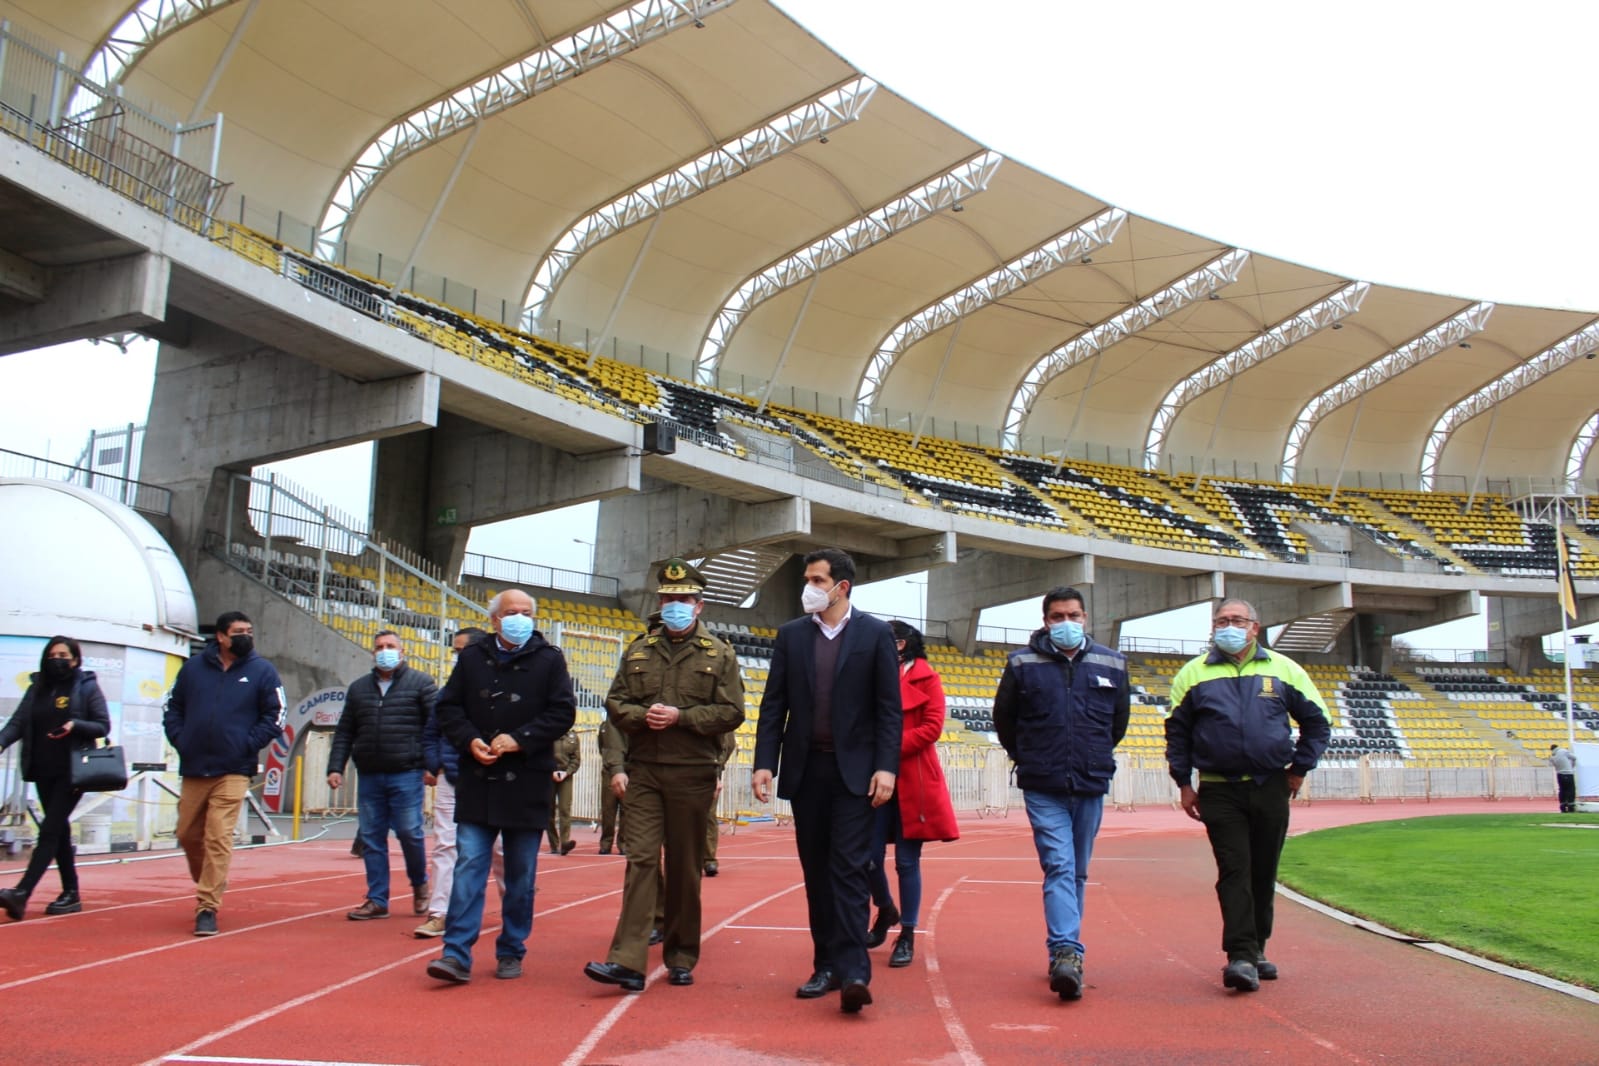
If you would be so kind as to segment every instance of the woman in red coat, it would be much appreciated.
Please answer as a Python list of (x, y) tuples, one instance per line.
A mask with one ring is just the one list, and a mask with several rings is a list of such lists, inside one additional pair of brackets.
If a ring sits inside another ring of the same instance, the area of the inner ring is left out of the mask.
[[(902, 704), (904, 713), (899, 776), (896, 783), (896, 801), (879, 807), (874, 844), (875, 863), (871, 871), (872, 894), (879, 910), (868, 936), (868, 947), (881, 946), (896, 921), (902, 927), (888, 962), (892, 968), (911, 964), (922, 891), (920, 857), (923, 843), (928, 840), (950, 841), (958, 839), (958, 829), (936, 745), (942, 732), (946, 708), (940, 677), (927, 662), (921, 632), (902, 621), (889, 622), (900, 655)], [(887, 840), (895, 842), (895, 865), (903, 911), (894, 904), (884, 867)]]

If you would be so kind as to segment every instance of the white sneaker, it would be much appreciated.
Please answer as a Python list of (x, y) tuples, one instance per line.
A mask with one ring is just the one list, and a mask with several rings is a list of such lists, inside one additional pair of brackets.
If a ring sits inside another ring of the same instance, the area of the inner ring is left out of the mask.
[(442, 936), (445, 931), (445, 918), (441, 916), (430, 916), (424, 923), (413, 930), (413, 935), (417, 938), (433, 938)]

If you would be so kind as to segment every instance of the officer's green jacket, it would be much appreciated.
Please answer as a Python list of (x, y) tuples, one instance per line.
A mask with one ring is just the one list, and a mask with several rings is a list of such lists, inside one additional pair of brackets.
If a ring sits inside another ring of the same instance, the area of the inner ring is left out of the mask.
[[(738, 661), (734, 649), (699, 623), (682, 640), (672, 640), (659, 623), (627, 646), (606, 701), (609, 720), (627, 736), (627, 762), (717, 766), (722, 750), (722, 735), (735, 731), (744, 720), (744, 699)], [(680, 717), (674, 725), (662, 730), (651, 729), (646, 723), (647, 709), (656, 702), (679, 707)]]
[(564, 772), (570, 777), (577, 775), (581, 762), (581, 743), (576, 729), (569, 731), (554, 743), (555, 769)]

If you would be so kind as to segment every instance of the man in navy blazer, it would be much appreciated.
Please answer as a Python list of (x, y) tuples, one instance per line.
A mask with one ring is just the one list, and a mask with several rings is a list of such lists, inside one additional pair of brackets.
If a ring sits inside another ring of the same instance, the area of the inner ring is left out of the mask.
[(840, 549), (821, 549), (804, 556), (806, 585), (801, 600), (807, 615), (779, 627), (758, 721), (752, 784), (756, 800), (768, 802), (776, 772), (778, 796), (790, 801), (805, 884), (814, 955), (812, 976), (795, 991), (799, 998), (817, 998), (839, 988), (843, 1012), (854, 1013), (872, 1002), (867, 944), (873, 809), (892, 799), (899, 760), (902, 723), (898, 660), (892, 633), (884, 621), (852, 609), (849, 597), (855, 578), (854, 560)]

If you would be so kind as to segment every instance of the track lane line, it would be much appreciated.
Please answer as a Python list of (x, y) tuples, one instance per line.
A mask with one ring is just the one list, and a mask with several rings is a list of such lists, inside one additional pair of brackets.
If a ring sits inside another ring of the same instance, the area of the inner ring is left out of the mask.
[[(946, 1031), (962, 1062), (968, 1066), (984, 1066), (985, 1061), (976, 1050), (956, 1011), (939, 963), (935, 945), (930, 945), (924, 956), (928, 985)], [(929, 939), (935, 930), (945, 903), (967, 879), (962, 876), (942, 891), (929, 914)]]
[[(596, 1046), (615, 1026), (632, 1006), (642, 998), (642, 993), (627, 993), (594, 1027), (588, 1036), (574, 1048), (562, 1062), (561, 1066), (581, 1066)], [(740, 918), (749, 913), (803, 887), (802, 880), (747, 906), (731, 915), (702, 935), (701, 940), (702, 945)], [(646, 990), (666, 973), (665, 963), (657, 966), (646, 978)]]
[[(394, 961), (323, 987), (265, 1009), (220, 1029), (204, 1035), (176, 1049), (145, 1061), (139, 1066), (158, 1066), (166, 1062), (177, 1061), (206, 1045), (220, 1040), (310, 1002), (403, 966), (409, 965), (440, 952), (439, 943), (430, 943), (428, 947)], [(606, 892), (561, 904), (535, 914), (535, 918), (551, 916), (560, 912), (621, 895), (621, 889), (614, 889)], [(500, 925), (496, 924), (480, 930), (480, 937), (499, 932)]]

